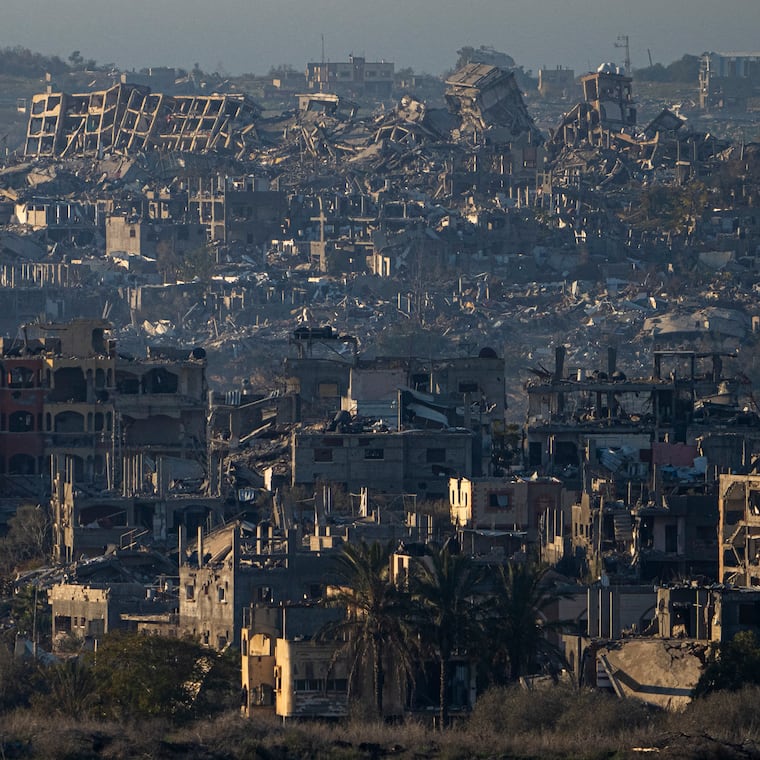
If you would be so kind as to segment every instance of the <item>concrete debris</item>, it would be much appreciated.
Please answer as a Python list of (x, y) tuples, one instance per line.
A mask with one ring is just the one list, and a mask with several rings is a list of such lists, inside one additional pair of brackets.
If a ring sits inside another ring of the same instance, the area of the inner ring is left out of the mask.
[(709, 648), (707, 644), (653, 639), (641, 640), (631, 639), (612, 644), (597, 651), (596, 656), (602, 672), (615, 692), (621, 697), (632, 698), (663, 708), (676, 711), (682, 708), (691, 701), (693, 690), (702, 673)]

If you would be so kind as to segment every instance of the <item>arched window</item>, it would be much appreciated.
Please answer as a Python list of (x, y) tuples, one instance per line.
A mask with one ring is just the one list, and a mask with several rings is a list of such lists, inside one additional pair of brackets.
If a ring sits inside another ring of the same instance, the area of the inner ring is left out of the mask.
[(26, 411), (17, 411), (10, 414), (8, 418), (8, 428), (9, 432), (19, 433), (24, 432), (29, 432), (34, 430), (34, 415)]

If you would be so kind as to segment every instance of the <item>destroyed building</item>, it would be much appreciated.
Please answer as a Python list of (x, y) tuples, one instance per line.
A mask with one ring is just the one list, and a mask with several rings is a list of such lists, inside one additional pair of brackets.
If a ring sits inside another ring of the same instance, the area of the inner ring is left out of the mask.
[(258, 246), (278, 236), (287, 212), (287, 201), (284, 193), (270, 189), (268, 178), (251, 176), (238, 178), (217, 176), (206, 178), (200, 178), (189, 186), (188, 217), (204, 225), (211, 241), (219, 241), (226, 245), (242, 244), (248, 246)]
[(542, 97), (559, 97), (568, 98), (577, 88), (575, 80), (575, 73), (572, 69), (564, 68), (559, 66), (554, 69), (540, 68), (538, 74), (538, 91)]
[(329, 92), (351, 91), (382, 98), (390, 96), (394, 83), (395, 63), (386, 61), (367, 61), (365, 57), (351, 54), (347, 62), (324, 61), (306, 63), (306, 80), (308, 89)]
[[(656, 444), (694, 444), (697, 437), (718, 429), (726, 432), (727, 420), (745, 416), (738, 399), (739, 378), (724, 375), (724, 354), (703, 353), (685, 350), (654, 350), (651, 376), (644, 378), (629, 378), (616, 367), (616, 351), (610, 348), (606, 371), (565, 367), (565, 348), (558, 348), (555, 372), (536, 370), (538, 378), (528, 382), (527, 466), (544, 468), (549, 473), (560, 473), (566, 468), (566, 476), (580, 478), (591, 473), (609, 452), (617, 461), (609, 461), (605, 469), (620, 473), (626, 481), (644, 482), (654, 470)], [(756, 436), (757, 423), (751, 413), (745, 419), (746, 436)]]
[(254, 123), (260, 112), (259, 108), (244, 95), (235, 94), (171, 96), (150, 92), (150, 88), (127, 84), (117, 84), (109, 89), (80, 94), (51, 92), (34, 95), (31, 104), (24, 154), (29, 157), (85, 155), (101, 157), (113, 151), (132, 153), (148, 150), (199, 152), (226, 150), (235, 154), (245, 150), (247, 143), (256, 138)]
[(699, 78), (699, 107), (706, 111), (714, 111), (724, 109), (743, 111), (755, 111), (760, 105), (760, 52), (742, 53), (736, 52), (704, 52), (700, 59)]
[(47, 601), (51, 613), (53, 650), (58, 654), (77, 648), (96, 652), (102, 638), (110, 632), (117, 630), (141, 630), (155, 632), (170, 636), (177, 634), (177, 566), (175, 561), (160, 551), (142, 546), (123, 549), (112, 548), (108, 554), (34, 570), (34, 581), (38, 590), (47, 590)]
[(244, 609), (241, 645), (242, 663), (242, 704), (244, 714), (251, 717), (261, 710), (272, 712), (283, 719), (294, 718), (319, 718), (326, 719), (344, 717), (348, 714), (348, 694), (351, 669), (347, 654), (340, 655), (337, 642), (321, 639), (319, 635), (329, 623), (335, 622), (345, 615), (345, 610), (338, 608), (320, 608), (303, 604), (296, 605), (274, 606), (258, 603)]
[[(3, 345), (0, 426), (4, 486), (53, 477), (56, 558), (81, 568), (89, 557), (131, 554), (147, 543), (179, 555), (178, 583), (135, 583), (128, 575), (79, 576), (53, 593), (55, 633), (92, 637), (119, 626), (196, 637), (213, 648), (242, 647), (245, 709), (323, 718), (345, 715), (348, 675), (333, 646), (314, 641), (324, 610), (314, 604), (331, 580), (328, 554), (357, 537), (407, 542), (393, 557), (399, 574), (418, 559), (410, 541), (451, 536), (481, 562), (530, 557), (575, 568), (599, 583), (554, 605), (551, 619), (572, 620), (593, 640), (659, 631), (678, 643), (573, 646), (569, 660), (577, 673), (594, 671), (588, 682), (636, 697), (657, 691), (662, 703), (683, 701), (708, 643), (755, 624), (753, 590), (672, 587), (658, 596), (652, 582), (691, 576), (751, 586), (754, 560), (752, 482), (715, 487), (722, 473), (746, 471), (757, 452), (757, 421), (743, 377), (724, 369), (757, 328), (757, 145), (734, 145), (693, 128), (688, 105), (635, 103), (631, 79), (610, 65), (583, 77), (580, 101), (545, 142), (511, 73), (486, 63), (471, 63), (448, 77), (445, 109), (410, 91), (393, 107), (367, 115), (357, 90), (384, 92), (393, 76), (374, 86), (365, 60), (364, 74), (316, 71), (312, 90), (292, 83), (293, 108), (274, 116), (240, 95), (180, 95), (152, 77), (83, 95), (46, 94), (31, 104), (25, 164), (1, 170), (0, 303), (12, 330), (22, 320), (46, 327)], [(157, 260), (170, 251), (178, 259), (203, 246), (214, 274), (176, 283), (177, 268), (158, 274)], [(508, 450), (506, 425), (523, 405), (518, 378), (526, 364), (533, 367), (523, 441), (517, 425)], [(453, 525), (439, 526), (428, 513), (397, 510), (420, 499), (448, 499)], [(474, 673), (462, 659), (450, 686), (463, 710), (475, 692)], [(542, 72), (543, 94), (564, 97), (573, 97), (572, 72)], [(62, 331), (48, 326), (75, 313), (100, 318), (91, 326)], [(608, 337), (632, 368), (621, 373), (614, 352), (603, 369), (598, 355)], [(540, 365), (562, 343), (568, 348), (552, 372)], [(182, 349), (152, 346), (161, 334), (179, 336)], [(334, 514), (332, 482), (350, 490)], [(103, 318), (111, 308), (124, 326), (110, 331)], [(667, 666), (644, 672), (633, 666), (652, 660)], [(375, 345), (387, 338), (394, 349), (386, 359)], [(646, 108), (657, 115), (644, 126), (636, 122)], [(684, 219), (664, 218), (674, 207), (685, 208)], [(214, 530), (234, 510), (239, 521)], [(429, 680), (419, 702), (436, 696)], [(295, 483), (297, 505), (282, 496)]]
[(237, 522), (206, 534), (199, 528), (193, 554), (186, 555), (185, 549), (181, 550), (179, 613), (182, 634), (198, 638), (203, 644), (222, 650), (226, 645), (239, 646), (243, 622), (243, 610), (254, 604), (277, 604), (321, 599), (330, 581), (334, 583), (334, 573), (325, 557), (300, 549), (298, 528), (282, 526), (276, 532), (272, 524), (253, 525)]
[[(168, 349), (156, 349), (143, 361), (117, 354), (114, 340), (108, 338), (110, 324), (104, 321), (80, 320), (65, 324), (41, 324), (27, 328), (28, 340), (34, 339), (40, 375), (36, 382), (32, 371), (27, 381), (32, 389), (39, 382), (42, 409), (38, 418), (27, 423), (31, 432), (39, 425), (45, 463), (28, 460), (27, 474), (44, 472), (52, 481), (55, 557), (68, 561), (82, 553), (102, 552), (109, 543), (121, 546), (133, 542), (135, 534), (145, 530), (164, 542), (180, 521), (184, 525), (186, 512), (200, 509), (204, 521), (208, 511), (218, 513), (220, 501), (206, 498), (200, 488), (206, 473), (206, 416), (205, 355), (201, 349), (170, 355)], [(167, 508), (168, 493), (184, 490), (197, 497), (198, 503), (178, 499)]]
[(553, 136), (553, 142), (561, 141), (564, 145), (571, 145), (579, 141), (586, 140), (589, 144), (603, 145), (611, 133), (631, 132), (637, 122), (637, 115), (632, 93), (632, 79), (626, 76), (610, 64), (602, 64), (595, 73), (590, 73), (581, 77), (583, 100), (566, 114)]
[[(459, 69), (446, 79), (446, 99), (450, 109), (464, 121), (459, 132), (471, 134), (474, 142), (484, 139), (506, 142), (524, 135), (540, 145), (541, 138), (525, 105), (513, 73), (488, 64), (470, 63)], [(493, 128), (493, 134), (488, 133)]]
[[(537, 372), (542, 379), (528, 383), (530, 410), (526, 429), (527, 465), (562, 478), (567, 488), (577, 488), (581, 496), (572, 510), (572, 542), (576, 557), (584, 557), (590, 566), (644, 579), (692, 576), (722, 579), (726, 573), (718, 568), (718, 497), (716, 491), (719, 473), (750, 466), (749, 452), (757, 448), (758, 416), (741, 408), (738, 399), (739, 380), (724, 373), (722, 355), (660, 350), (654, 352), (654, 371), (649, 378), (631, 380), (615, 368), (615, 354), (611, 351), (608, 371), (588, 376), (585, 370), (564, 371), (564, 349), (557, 350), (557, 366), (565, 380), (556, 385), (553, 373)], [(574, 388), (581, 389), (591, 406), (581, 413)], [(666, 366), (672, 367), (667, 378), (663, 371)], [(743, 426), (740, 435), (734, 425)]]
[(554, 564), (565, 555), (566, 525), (569, 521), (570, 507), (575, 497), (575, 493), (566, 491), (559, 479), (546, 477), (511, 477), (453, 478), (449, 480), (449, 503), (451, 522), (455, 528), (461, 545), (469, 548), (473, 555), (490, 553), (497, 547), (507, 556), (513, 556), (516, 552), (533, 553), (545, 562)]
[(760, 480), (755, 474), (721, 474), (719, 484), (719, 523), (718, 528), (719, 552), (719, 581), (745, 587), (757, 586), (760, 578), (760, 553), (758, 549), (755, 528), (760, 522)]

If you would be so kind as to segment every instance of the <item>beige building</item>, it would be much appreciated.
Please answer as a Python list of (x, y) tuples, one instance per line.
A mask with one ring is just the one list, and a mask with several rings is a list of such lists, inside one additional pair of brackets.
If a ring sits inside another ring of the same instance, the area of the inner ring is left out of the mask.
[(524, 478), (450, 478), (449, 483), (449, 500), (452, 523), (459, 528), (502, 530), (518, 530), (527, 531), (529, 541), (536, 541), (542, 520), (556, 525), (556, 533), (563, 534), (565, 522), (565, 511), (569, 512), (569, 507), (565, 508), (563, 483), (557, 478), (543, 477), (535, 480)]
[(565, 490), (560, 480), (551, 477), (531, 478), (450, 478), (449, 483), (449, 499), (451, 520), (455, 527), (460, 541), (473, 555), (500, 552), (510, 555), (536, 547), (540, 561), (555, 564), (564, 557), (570, 546), (570, 524), (571, 506), (575, 498), (575, 492)]
[(48, 602), (51, 606), (53, 646), (57, 647), (68, 639), (78, 639), (87, 646), (94, 648), (103, 636), (117, 629), (150, 630), (138, 621), (163, 619), (162, 623), (153, 625), (152, 632), (169, 635), (173, 629), (171, 620), (176, 617), (169, 612), (174, 603), (172, 599), (159, 599), (154, 590), (140, 583), (128, 582), (93, 583), (81, 585), (63, 582), (52, 587), (48, 593)]
[(539, 74), (538, 91), (544, 97), (567, 97), (574, 94), (578, 88), (575, 82), (575, 75), (574, 70), (565, 68), (559, 66), (554, 69), (539, 69)]
[(244, 714), (249, 716), (262, 709), (267, 709), (283, 719), (299, 717), (322, 718), (346, 717), (348, 711), (349, 673), (347, 658), (337, 652), (335, 643), (320, 641), (318, 635), (325, 625), (340, 618), (345, 614), (343, 610), (299, 605), (278, 607), (253, 606), (245, 610), (241, 642), (242, 664), (242, 705)]
[(200, 248), (205, 248), (208, 240), (206, 227), (199, 223), (188, 223), (149, 219), (124, 215), (111, 215), (106, 218), (105, 226), (106, 238), (106, 253), (109, 257), (119, 253), (132, 254), (154, 259), (162, 253), (170, 254), (180, 259), (187, 254)]
[(343, 90), (359, 91), (380, 96), (389, 96), (393, 86), (395, 66), (393, 62), (379, 61), (368, 61), (362, 56), (350, 55), (348, 62), (311, 62), (307, 63), (306, 78), (309, 89), (331, 92)]

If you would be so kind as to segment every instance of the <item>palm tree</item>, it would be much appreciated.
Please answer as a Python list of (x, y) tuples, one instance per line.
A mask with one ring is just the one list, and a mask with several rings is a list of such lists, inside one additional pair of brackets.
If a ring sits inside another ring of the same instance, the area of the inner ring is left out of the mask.
[(367, 543), (363, 540), (358, 545), (345, 544), (336, 558), (337, 571), (343, 582), (338, 591), (327, 599), (330, 605), (345, 607), (347, 616), (341, 621), (327, 625), (320, 635), (344, 640), (345, 644), (339, 650), (351, 652), (350, 681), (354, 680), (356, 674), (362, 666), (371, 666), (374, 704), (378, 717), (382, 717), (387, 661), (395, 661), (401, 678), (412, 673), (412, 652), (414, 645), (409, 622), (409, 598), (392, 581), (390, 575), (390, 560), (394, 544)]
[(424, 560), (418, 563), (412, 582), (413, 596), (420, 612), (419, 627), (422, 640), (439, 664), (439, 719), (441, 729), (448, 724), (449, 703), (448, 684), (450, 665), (453, 655), (466, 651), (477, 637), (477, 631), (480, 621), (474, 599), (475, 588), (481, 575), (468, 555), (452, 554), (447, 546), (440, 549), (430, 549)]
[(67, 716), (73, 718), (86, 716), (92, 709), (97, 699), (96, 695), (98, 684), (90, 666), (76, 658), (71, 658), (42, 671), (49, 687), (51, 703), (54, 709)]
[(488, 618), (489, 633), (492, 640), (492, 651), (506, 659), (509, 681), (516, 681), (532, 669), (541, 655), (560, 660), (564, 659), (562, 653), (546, 639), (545, 633), (548, 629), (561, 627), (561, 622), (547, 623), (544, 614), (549, 605), (553, 604), (561, 595), (547, 584), (546, 574), (549, 568), (541, 568), (528, 564), (508, 563), (499, 567), (495, 593)]

